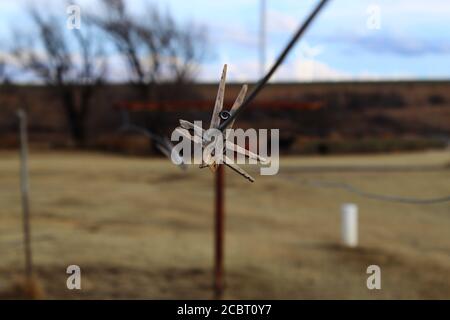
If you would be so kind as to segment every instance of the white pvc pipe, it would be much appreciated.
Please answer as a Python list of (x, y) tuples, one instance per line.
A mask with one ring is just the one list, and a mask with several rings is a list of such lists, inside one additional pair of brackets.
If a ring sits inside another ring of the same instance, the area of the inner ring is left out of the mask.
[(341, 206), (342, 224), (342, 240), (344, 245), (350, 247), (356, 247), (358, 243), (358, 208), (356, 204), (346, 203)]

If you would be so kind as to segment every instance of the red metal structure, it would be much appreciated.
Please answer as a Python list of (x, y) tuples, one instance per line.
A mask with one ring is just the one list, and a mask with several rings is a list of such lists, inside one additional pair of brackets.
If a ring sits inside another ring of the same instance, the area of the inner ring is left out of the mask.
[[(159, 103), (153, 102), (143, 102), (135, 101), (121, 102), (116, 106), (120, 109), (125, 109), (129, 111), (154, 111), (158, 110), (171, 111), (210, 111), (213, 101), (207, 100), (172, 100)], [(258, 101), (253, 104), (252, 108), (267, 110), (317, 110), (323, 108), (323, 102), (318, 101), (310, 102), (306, 102), (286, 100), (274, 100), (270, 101)], [(232, 105), (233, 101), (225, 101), (225, 105)]]

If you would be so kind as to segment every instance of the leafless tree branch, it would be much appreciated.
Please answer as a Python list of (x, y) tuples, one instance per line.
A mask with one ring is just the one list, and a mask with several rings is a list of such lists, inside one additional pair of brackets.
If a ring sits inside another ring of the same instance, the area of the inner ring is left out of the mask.
[(60, 100), (68, 121), (72, 138), (80, 145), (85, 142), (85, 124), (95, 91), (104, 80), (106, 73), (106, 61), (102, 58), (101, 41), (94, 35), (92, 26), (83, 26), (83, 30), (68, 30), (53, 16), (43, 14), (34, 8), (30, 10), (30, 16), (34, 23), (36, 32), (21, 33), (12, 52), (23, 69), (29, 71), (49, 86)]

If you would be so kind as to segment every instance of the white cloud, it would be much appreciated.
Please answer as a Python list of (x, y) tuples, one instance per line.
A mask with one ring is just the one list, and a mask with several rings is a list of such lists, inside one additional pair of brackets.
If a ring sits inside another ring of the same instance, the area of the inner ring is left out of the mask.
[(285, 33), (287, 32), (291, 32), (297, 29), (299, 24), (299, 19), (291, 14), (271, 9), (267, 10), (267, 28), (269, 32), (281, 32)]
[[(409, 73), (403, 73), (379, 74), (364, 70), (357, 73), (349, 73), (335, 68), (317, 59), (313, 60), (300, 57), (284, 64), (277, 70), (270, 82), (310, 82), (333, 81), (369, 81), (392, 80), (410, 80), (416, 78), (416, 75)], [(227, 62), (228, 66), (227, 81), (234, 82), (253, 82), (258, 79), (259, 65), (257, 60), (246, 60), (233, 63)], [(215, 64), (202, 65), (198, 80), (209, 82), (218, 82), (222, 68), (222, 63), (213, 63)]]
[(332, 67), (323, 62), (316, 60), (299, 58), (282, 66), (281, 66), (278, 72), (274, 75), (274, 81), (307, 81), (305, 82), (314, 81), (330, 81), (349, 80), (352, 78), (350, 74)]
[[(351, 75), (336, 69), (320, 61), (301, 58), (299, 58), (291, 62), (282, 65), (278, 71), (273, 76), (272, 82), (283, 81), (290, 81), (288, 82), (301, 81), (305, 82), (314, 81), (329, 81), (348, 80), (353, 79)], [(257, 80), (259, 72), (259, 65), (257, 59), (253, 60), (248, 60), (232, 63), (228, 63), (228, 72), (227, 79), (230, 81), (245, 82), (252, 82)], [(221, 65), (218, 64), (202, 65), (202, 71), (199, 77), (199, 81), (218, 81), (220, 75)]]
[(387, 12), (398, 15), (400, 17), (408, 18), (408, 15), (413, 14), (423, 16), (423, 15), (434, 16), (447, 16), (450, 12), (450, 6), (447, 0), (442, 0), (415, 1), (408, 0), (404, 0), (390, 1), (385, 0), (378, 3), (381, 7), (386, 9), (386, 13)]
[(256, 46), (258, 42), (258, 38), (249, 29), (242, 25), (234, 23), (236, 24), (216, 24), (212, 25), (211, 36), (213, 42), (219, 42), (222, 46), (224, 43), (231, 44), (236, 44), (241, 46), (252, 47)]

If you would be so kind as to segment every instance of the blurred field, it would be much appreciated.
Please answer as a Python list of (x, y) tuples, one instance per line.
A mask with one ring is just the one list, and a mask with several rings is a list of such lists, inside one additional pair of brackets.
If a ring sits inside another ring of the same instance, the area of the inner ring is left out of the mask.
[[(249, 169), (257, 178), (253, 185), (226, 169), (226, 298), (286, 298), (290, 299), (321, 298), (361, 298), (365, 299), (394, 298), (450, 298), (450, 203), (427, 205), (397, 204), (370, 200), (338, 190), (315, 188), (293, 184), (280, 176), (293, 176), (298, 178), (347, 182), (371, 192), (428, 198), (450, 194), (450, 156), (448, 152), (366, 156), (282, 158), (279, 176), (258, 176), (255, 167)], [(134, 158), (91, 153), (47, 153), (31, 152), (31, 203), (34, 259), (38, 275), (49, 298), (77, 299), (86, 298), (212, 298), (213, 226), (213, 176), (209, 171), (191, 167), (184, 173), (164, 159)], [(12, 297), (7, 290), (23, 270), (20, 197), (18, 175), (18, 158), (15, 152), (1, 152), (0, 161), (0, 297)], [(340, 205), (344, 202), (358, 203), (360, 210), (360, 248), (353, 250), (340, 247)], [(66, 266), (76, 264), (82, 268), (82, 291), (66, 290)], [(369, 291), (366, 287), (366, 267), (372, 264), (380, 265), (382, 272), (382, 290)]]

